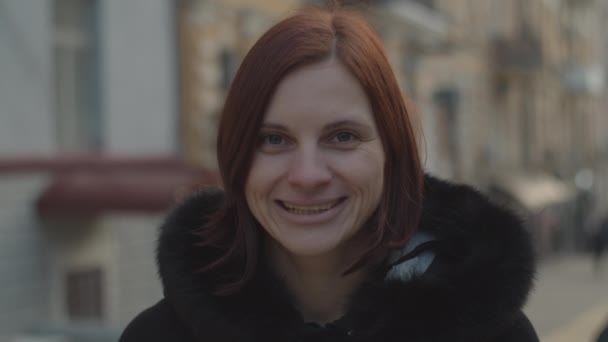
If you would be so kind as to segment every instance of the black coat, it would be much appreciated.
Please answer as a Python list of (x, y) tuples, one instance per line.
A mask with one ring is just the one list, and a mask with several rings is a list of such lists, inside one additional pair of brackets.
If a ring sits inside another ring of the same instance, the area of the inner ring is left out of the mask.
[[(482, 195), (466, 186), (451, 184), (426, 176), (424, 206), (419, 231), (433, 238), (433, 242), (419, 245), (419, 251), (407, 252), (407, 260), (372, 277), (357, 290), (344, 317), (323, 327), (305, 322), (291, 304), (285, 286), (262, 265), (252, 281), (239, 294), (226, 297), (214, 297), (206, 289), (209, 281), (204, 274), (194, 272), (205, 252), (192, 246), (196, 240), (191, 230), (201, 226), (203, 217), (217, 208), (223, 197), (221, 192), (208, 192), (195, 195), (176, 208), (161, 229), (158, 250), (159, 273), (163, 284), (165, 298), (136, 317), (123, 332), (120, 342), (144, 341), (148, 342), (163, 341), (203, 342), (214, 341), (388, 341), (429, 342), (433, 341), (502, 342), (519, 342), (538, 341), (535, 331), (521, 310), (531, 288), (535, 267), (530, 239), (517, 217), (491, 203)], [(417, 271), (415, 263), (424, 256), (432, 255), (430, 266)]]

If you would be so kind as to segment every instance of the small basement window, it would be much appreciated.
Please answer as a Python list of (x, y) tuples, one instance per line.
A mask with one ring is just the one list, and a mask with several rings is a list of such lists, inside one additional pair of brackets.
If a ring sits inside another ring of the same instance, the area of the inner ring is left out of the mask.
[(67, 313), (70, 319), (77, 320), (101, 320), (103, 316), (103, 273), (101, 268), (97, 267), (92, 269), (72, 271), (67, 272), (66, 277), (66, 283)]

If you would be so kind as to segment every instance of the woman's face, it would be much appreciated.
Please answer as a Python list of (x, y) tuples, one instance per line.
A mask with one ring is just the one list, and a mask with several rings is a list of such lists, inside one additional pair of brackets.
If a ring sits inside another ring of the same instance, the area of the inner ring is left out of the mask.
[(285, 77), (278, 86), (269, 105), (259, 136), (259, 142), (246, 185), (246, 199), (250, 210), (267, 233), (287, 252), (295, 256), (320, 256), (327, 253), (344, 250), (355, 235), (377, 207), (382, 193), (385, 158), (380, 137), (373, 118), (371, 107), (363, 88), (341, 63), (331, 60), (300, 68)]

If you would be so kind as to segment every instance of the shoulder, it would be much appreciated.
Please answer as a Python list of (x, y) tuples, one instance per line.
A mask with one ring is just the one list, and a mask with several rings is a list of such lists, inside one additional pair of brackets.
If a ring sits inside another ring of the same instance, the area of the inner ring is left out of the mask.
[(205, 223), (207, 216), (215, 213), (221, 207), (224, 200), (224, 195), (223, 191), (217, 188), (208, 188), (192, 194), (174, 207), (166, 218), (161, 228), (161, 235), (170, 236), (180, 235), (191, 232), (193, 228), (196, 228)]
[(426, 331), (441, 325), (441, 330), (433, 332), (439, 335), (457, 337), (455, 340), (479, 340), (479, 336), (503, 337), (496, 342), (517, 341), (537, 341), (533, 328), (521, 311), (532, 288), (536, 266), (531, 238), (521, 219), (507, 208), (495, 203), (480, 192), (469, 186), (447, 182), (427, 175), (425, 179), (425, 194), (423, 210), (419, 229), (436, 239), (433, 247), (434, 259), (427, 271), (400, 287), (397, 294), (401, 296), (408, 295), (408, 303), (419, 303), (425, 310), (410, 310), (409, 317), (418, 317), (420, 322), (428, 322)]
[(531, 323), (528, 319), (523, 312), (519, 312), (518, 317), (514, 321), (514, 323), (507, 328), (500, 336), (492, 342), (539, 342), (539, 339)]
[[(522, 275), (516, 279), (526, 285), (529, 290), (535, 269), (535, 261), (531, 237), (529, 232), (524, 225), (522, 218), (510, 209), (491, 200), (485, 195), (470, 186), (443, 181), (427, 175), (425, 179), (426, 189), (423, 210), (421, 217), (420, 229), (429, 233), (439, 240), (444, 242), (442, 250), (448, 254), (466, 259), (466, 265), (472, 265), (481, 268), (485, 271), (489, 268), (498, 272), (512, 271), (515, 267)], [(501, 273), (490, 279), (502, 279), (509, 281)]]
[(185, 342), (193, 340), (188, 330), (179, 320), (175, 312), (170, 306), (166, 299), (161, 300), (161, 301), (137, 315), (127, 326), (120, 337), (119, 342), (125, 342), (146, 341), (150, 342), (181, 341)]

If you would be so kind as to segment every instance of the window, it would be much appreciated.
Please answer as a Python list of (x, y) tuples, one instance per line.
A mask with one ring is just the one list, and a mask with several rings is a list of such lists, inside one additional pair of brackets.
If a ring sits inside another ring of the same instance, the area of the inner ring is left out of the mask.
[(435, 7), (435, 1), (433, 0), (409, 0), (416, 3), (418, 3), (427, 7), (431, 9), (434, 9)]
[(97, 0), (54, 0), (53, 34), (54, 62), (55, 71), (54, 89), (57, 137), (59, 148), (65, 150), (98, 150), (101, 144), (100, 92), (99, 69), (98, 36), (97, 22), (98, 4)]
[(66, 285), (67, 313), (69, 318), (75, 320), (100, 320), (103, 315), (102, 301), (103, 297), (102, 280), (103, 282), (102, 272), (100, 268), (94, 268), (87, 270), (71, 271), (66, 274)]
[(438, 136), (440, 140), (439, 146), (440, 150), (439, 153), (441, 158), (449, 161), (452, 169), (452, 174), (455, 179), (459, 179), (459, 166), (460, 160), (458, 132), (458, 109), (460, 101), (460, 94), (458, 90), (450, 87), (438, 89), (434, 94), (433, 99), (437, 113), (438, 125)]
[(220, 56), (221, 69), (222, 75), (221, 84), (223, 89), (226, 90), (228, 89), (236, 72), (237, 66), (237, 60), (235, 52), (233, 50), (225, 48), (221, 51)]

